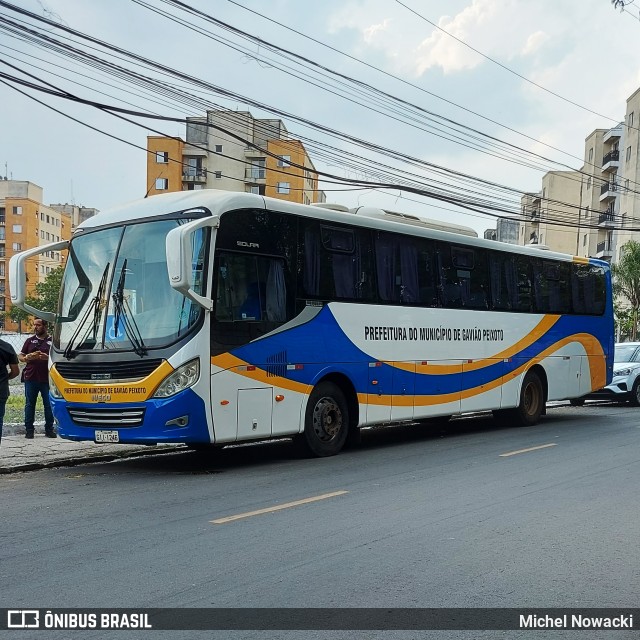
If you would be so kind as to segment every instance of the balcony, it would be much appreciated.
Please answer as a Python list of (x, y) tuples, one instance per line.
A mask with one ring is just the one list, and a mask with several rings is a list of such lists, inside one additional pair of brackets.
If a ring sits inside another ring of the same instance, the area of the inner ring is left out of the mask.
[(612, 243), (608, 241), (604, 241), (597, 244), (596, 251), (596, 257), (600, 259), (611, 259), (613, 255), (613, 250)]
[(182, 178), (182, 182), (192, 182), (201, 183), (206, 182), (207, 176), (207, 171), (205, 167), (197, 168), (190, 168), (183, 169)]
[(605, 133), (603, 137), (603, 143), (610, 143), (621, 138), (623, 131), (623, 127), (624, 123), (622, 121), (621, 123), (612, 128)]
[(616, 170), (619, 168), (619, 150), (616, 149), (609, 152), (603, 157), (602, 164), (602, 172), (608, 172)]
[(614, 182), (606, 182), (601, 186), (599, 199), (601, 202), (606, 200), (615, 199), (617, 195), (617, 189), (618, 185)]
[(598, 225), (602, 227), (610, 227), (614, 226), (615, 222), (614, 218), (615, 218), (613, 209), (609, 209), (600, 213), (598, 219)]
[(246, 167), (245, 170), (245, 180), (251, 181), (256, 182), (254, 181), (266, 180), (266, 168), (260, 167)]
[(530, 217), (532, 222), (539, 222), (540, 218), (540, 211), (537, 209), (536, 209), (531, 212), (531, 216)]

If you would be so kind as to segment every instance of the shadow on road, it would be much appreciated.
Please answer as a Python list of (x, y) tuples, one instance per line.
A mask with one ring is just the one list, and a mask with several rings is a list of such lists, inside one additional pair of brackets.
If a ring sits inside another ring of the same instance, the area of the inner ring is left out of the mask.
[[(213, 475), (248, 467), (257, 468), (287, 462), (294, 464), (309, 464), (294, 442), (286, 439), (194, 451), (184, 448), (170, 453), (118, 460), (92, 467), (101, 466), (104, 473), (107, 464), (109, 473), (137, 473), (203, 475), (209, 474)], [(478, 416), (457, 418), (445, 423), (435, 421), (381, 426), (363, 429), (360, 444), (343, 451), (340, 456), (356, 456), (360, 453), (384, 447), (404, 446), (408, 443), (450, 438), (460, 438), (468, 435), (527, 428), (498, 425), (490, 413)], [(585, 418), (584, 409), (572, 408), (568, 411), (555, 412), (551, 409), (538, 425), (527, 429), (541, 428), (545, 425), (577, 422)]]

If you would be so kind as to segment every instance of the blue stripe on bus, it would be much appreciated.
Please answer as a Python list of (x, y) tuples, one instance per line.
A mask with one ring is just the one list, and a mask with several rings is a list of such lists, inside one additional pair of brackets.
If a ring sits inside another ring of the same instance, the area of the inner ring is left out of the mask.
[[(369, 370), (359, 365), (377, 360), (360, 349), (346, 336), (328, 307), (326, 306), (312, 321), (266, 338), (257, 340), (232, 351), (233, 355), (246, 363), (269, 370), (269, 357), (278, 352), (287, 352), (288, 345), (295, 344), (295, 353), (288, 354), (290, 362), (305, 363), (304, 369), (287, 371), (286, 377), (296, 382), (313, 385), (319, 372), (326, 370), (328, 361), (332, 361), (337, 369), (347, 372), (359, 393), (366, 393), (369, 389)], [(491, 357), (483, 358), (488, 364), (478, 369), (454, 373), (431, 373), (406, 371), (382, 361), (377, 369), (379, 377), (393, 375), (394, 386), (407, 385), (414, 388), (414, 394), (433, 393), (436, 388), (438, 394), (453, 393), (490, 383), (533, 360), (552, 345), (575, 334), (585, 333), (584, 318), (579, 316), (562, 316), (552, 327), (535, 341), (507, 359), (499, 359), (491, 364)], [(588, 333), (601, 343), (607, 333), (603, 317), (591, 316)], [(461, 389), (461, 374), (465, 387)], [(330, 336), (330, 340), (325, 343), (325, 336)]]

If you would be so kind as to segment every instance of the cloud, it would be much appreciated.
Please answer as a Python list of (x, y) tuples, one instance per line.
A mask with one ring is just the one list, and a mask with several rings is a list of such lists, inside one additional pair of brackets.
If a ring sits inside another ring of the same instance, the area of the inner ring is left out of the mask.
[(364, 29), (363, 33), (365, 42), (370, 43), (374, 40), (375, 36), (380, 32), (387, 30), (389, 20), (385, 18), (383, 22), (378, 24), (374, 24)]
[(549, 40), (549, 35), (542, 31), (537, 31), (530, 35), (527, 39), (521, 53), (526, 56), (536, 52)]

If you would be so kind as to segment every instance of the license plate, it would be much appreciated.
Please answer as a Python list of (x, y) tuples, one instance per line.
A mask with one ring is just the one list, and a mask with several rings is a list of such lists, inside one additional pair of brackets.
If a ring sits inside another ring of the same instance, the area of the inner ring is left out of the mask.
[(117, 431), (95, 430), (95, 443), (119, 443), (119, 432)]

